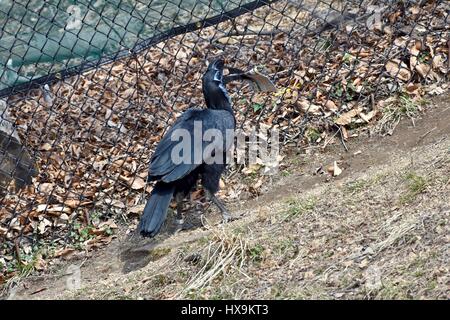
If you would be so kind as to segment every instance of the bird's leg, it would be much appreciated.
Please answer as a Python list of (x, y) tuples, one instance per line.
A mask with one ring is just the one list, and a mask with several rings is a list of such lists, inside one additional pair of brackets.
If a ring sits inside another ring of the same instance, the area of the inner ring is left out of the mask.
[(183, 215), (183, 207), (184, 209), (183, 201), (185, 194), (181, 192), (175, 195), (176, 205), (176, 211), (177, 211), (175, 219), (176, 225), (175, 229), (175, 233), (176, 233), (182, 230), (187, 230), (192, 228), (194, 226), (190, 223), (185, 221)]
[(184, 223), (183, 214), (183, 195), (180, 191), (178, 194), (177, 192), (175, 196), (176, 204), (176, 211), (177, 211), (175, 220), (177, 225), (176, 227), (176, 231), (180, 231), (182, 228)]
[(222, 202), (211, 192), (205, 189), (206, 197), (211, 201), (218, 207), (222, 214), (223, 220), (226, 222), (228, 222), (232, 220), (232, 216), (231, 215), (226, 208)]

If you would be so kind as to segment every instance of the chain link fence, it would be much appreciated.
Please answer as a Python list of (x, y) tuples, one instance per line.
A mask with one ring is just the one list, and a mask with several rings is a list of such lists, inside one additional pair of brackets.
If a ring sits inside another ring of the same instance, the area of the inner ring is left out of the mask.
[[(278, 91), (273, 94), (254, 93), (247, 85), (230, 84), (230, 92), (238, 124), (243, 130), (276, 128), (280, 133), (283, 153), (310, 145), (345, 143), (353, 130), (391, 134), (401, 117), (413, 117), (422, 110), (425, 95), (442, 93), (448, 88), (450, 37), (449, 2), (436, 0), (284, 1), (83, 1), (53, 0), (47, 2), (7, 0), (0, 2), (0, 237), (0, 284), (12, 276), (46, 268), (50, 258), (65, 256), (78, 249), (92, 249), (110, 242), (118, 225), (127, 226), (129, 232), (135, 228), (151, 185), (146, 184), (148, 164), (155, 147), (167, 127), (189, 106), (204, 106), (200, 80), (208, 61), (221, 55), (230, 66), (246, 70), (255, 65), (276, 84)], [(264, 165), (229, 167), (220, 194), (230, 202), (249, 198), (265, 191)], [(202, 207), (205, 202), (200, 191), (192, 195), (195, 205)]]

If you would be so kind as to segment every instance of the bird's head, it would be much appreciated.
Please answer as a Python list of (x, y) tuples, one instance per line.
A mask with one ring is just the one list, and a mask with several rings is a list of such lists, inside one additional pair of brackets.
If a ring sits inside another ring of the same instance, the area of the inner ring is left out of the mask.
[(223, 82), (223, 72), (225, 65), (224, 60), (220, 59), (216, 59), (210, 63), (207, 70), (203, 76), (202, 81), (202, 85), (204, 97), (208, 108), (217, 109), (227, 109), (231, 108), (231, 102), (227, 91)]
[[(256, 92), (257, 91), (272, 92), (276, 91), (276, 87), (270, 80), (268, 77), (262, 74), (255, 68), (249, 71), (245, 72), (239, 69), (226, 66), (223, 59), (216, 59), (209, 64), (208, 68), (203, 77), (203, 91), (206, 103), (208, 108), (217, 109), (231, 109), (231, 101), (226, 88), (226, 84), (232, 81), (238, 80), (239, 81), (249, 81)], [(224, 76), (223, 72), (224, 68), (228, 69), (228, 75)]]
[(222, 72), (225, 66), (225, 63), (223, 59), (216, 59), (210, 63), (208, 67), (208, 71), (217, 71)]
[(211, 62), (208, 66), (207, 70), (204, 75), (203, 78), (203, 83), (205, 83), (214, 82), (218, 84), (222, 83), (223, 79), (223, 71), (225, 67), (225, 64), (223, 59), (216, 59)]

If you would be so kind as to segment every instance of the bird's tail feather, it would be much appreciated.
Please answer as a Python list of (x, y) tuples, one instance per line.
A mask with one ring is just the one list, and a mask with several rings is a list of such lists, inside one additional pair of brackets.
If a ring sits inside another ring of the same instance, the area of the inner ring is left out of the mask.
[(142, 216), (140, 221), (139, 228), (141, 235), (148, 237), (154, 237), (159, 231), (166, 218), (169, 205), (174, 193), (175, 187), (171, 184), (167, 184), (162, 182), (158, 182), (155, 186), (152, 192), (150, 197), (147, 202)]

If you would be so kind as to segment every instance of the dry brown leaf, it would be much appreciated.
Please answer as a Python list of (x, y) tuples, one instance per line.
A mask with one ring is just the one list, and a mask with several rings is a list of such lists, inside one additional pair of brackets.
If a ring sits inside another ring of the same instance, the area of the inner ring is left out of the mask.
[(353, 118), (359, 114), (362, 110), (361, 106), (351, 110), (343, 114), (337, 118), (334, 122), (339, 125), (343, 126), (347, 125), (351, 123)]
[(407, 67), (405, 63), (397, 59), (393, 59), (395, 60), (388, 61), (385, 66), (385, 67), (388, 72), (392, 77), (397, 79), (397, 78), (405, 82), (410, 80), (411, 76), (411, 72)]
[(259, 164), (252, 164), (242, 169), (242, 173), (246, 175), (248, 175), (258, 172), (261, 167), (261, 165)]
[(338, 176), (342, 173), (342, 169), (338, 166), (337, 161), (334, 161), (333, 165), (328, 167), (327, 170), (330, 174), (334, 176)]
[(43, 151), (49, 151), (53, 148), (52, 147), (49, 143), (43, 143), (45, 144), (41, 145), (40, 150)]
[(405, 88), (408, 93), (408, 94), (413, 95), (420, 96), (422, 95), (421, 88), (420, 84), (414, 83), (409, 83)]
[(138, 176), (135, 176), (132, 183), (131, 188), (134, 190), (139, 190), (144, 188), (146, 184), (144, 179)]
[(375, 116), (377, 112), (374, 110), (371, 111), (366, 114), (362, 112), (359, 115), (361, 119), (368, 123), (369, 123), (371, 119)]
[(68, 200), (64, 201), (64, 204), (69, 207), (73, 209), (77, 208), (80, 204), (80, 201), (75, 199), (66, 199)]
[(348, 140), (348, 136), (349, 137), (347, 129), (343, 126), (340, 126), (340, 129), (342, 133), (343, 138), (345, 141)]
[(8, 229), (1, 226), (0, 227), (0, 235), (5, 235), (8, 231)]
[(435, 80), (439, 81), (440, 80), (440, 76), (435, 72), (433, 71), (429, 65), (422, 63), (420, 63), (416, 65), (415, 68), (418, 72), (423, 78), (427, 78), (431, 80)]
[(191, 194), (191, 199), (194, 201), (198, 200), (202, 197), (203, 191), (202, 189), (200, 189), (193, 191)]
[(104, 199), (104, 202), (109, 205), (114, 207), (121, 208), (125, 208), (126, 206), (123, 202), (119, 200), (113, 199), (107, 198), (109, 199)]
[(72, 154), (75, 158), (79, 158), (81, 153), (81, 149), (80, 147), (75, 145), (71, 145), (70, 149)]
[(338, 109), (337, 105), (331, 100), (327, 100), (324, 105), (327, 110), (332, 111), (337, 111)]
[(99, 224), (97, 229), (103, 230), (103, 231), (109, 228), (112, 229), (117, 229), (118, 227), (116, 223), (111, 219), (110, 220), (103, 222), (102, 222)]
[(443, 73), (447, 73), (447, 69), (445, 65), (445, 59), (446, 59), (443, 55), (439, 54), (434, 56), (432, 62), (433, 68), (440, 70)]
[(64, 248), (62, 249), (56, 250), (54, 257), (67, 257), (75, 252), (76, 250), (72, 248)]
[(42, 212), (46, 211), (47, 213), (59, 215), (63, 213), (67, 213), (69, 214), (71, 213), (71, 209), (68, 207), (61, 205), (53, 205), (41, 204), (37, 206), (36, 211), (38, 212)]
[(321, 113), (321, 107), (318, 105), (314, 104), (307, 100), (303, 99), (296, 102), (301, 108), (301, 110), (307, 113), (315, 115), (320, 115)]
[(128, 208), (128, 213), (130, 213), (139, 214), (143, 212), (145, 205), (146, 204), (139, 204), (141, 205), (136, 205)]
[(52, 225), (52, 224), (49, 220), (44, 218), (43, 220), (38, 223), (37, 229), (39, 234), (44, 234), (46, 231), (47, 227)]
[(261, 178), (257, 181), (258, 182), (251, 187), (255, 190), (257, 190), (262, 186), (263, 182), (263, 179)]
[(137, 95), (137, 90), (134, 88), (132, 87), (125, 90), (120, 93), (120, 97), (124, 99), (135, 98)]
[(39, 186), (39, 191), (47, 194), (51, 193), (55, 187), (56, 186), (52, 183), (41, 183)]
[(239, 43), (239, 40), (234, 37), (222, 37), (217, 40), (220, 44), (231, 45)]
[(93, 169), (99, 171), (103, 170), (103, 168), (107, 165), (108, 161), (104, 160), (102, 161), (95, 161), (93, 164)]

